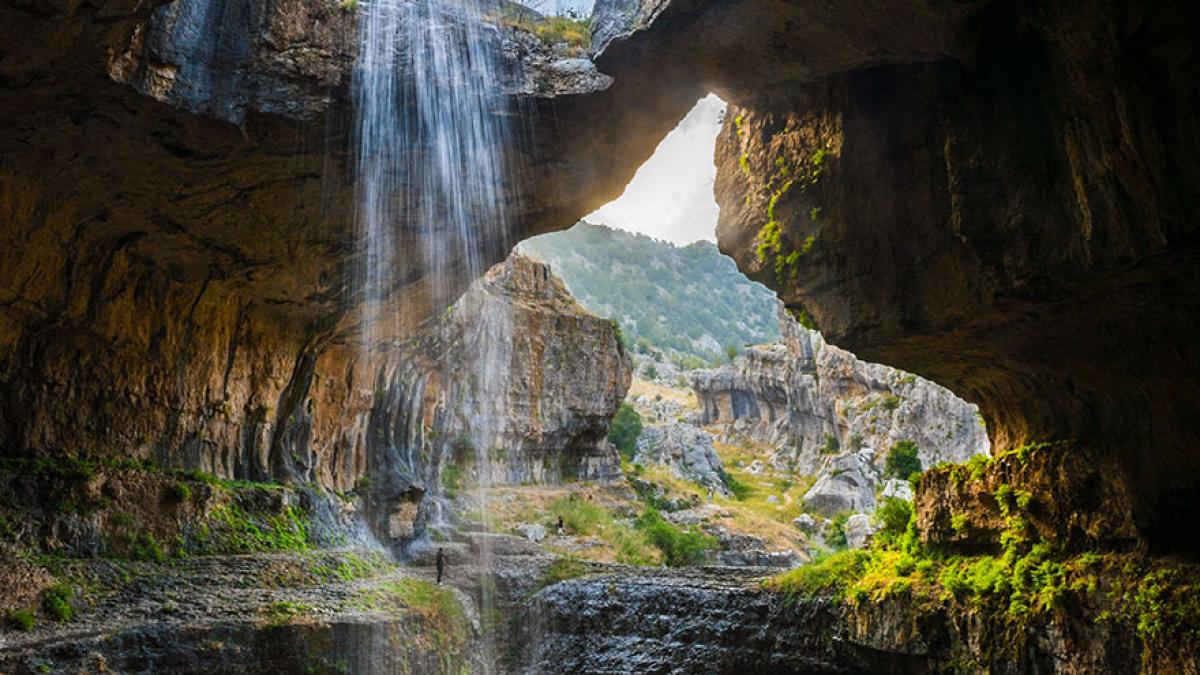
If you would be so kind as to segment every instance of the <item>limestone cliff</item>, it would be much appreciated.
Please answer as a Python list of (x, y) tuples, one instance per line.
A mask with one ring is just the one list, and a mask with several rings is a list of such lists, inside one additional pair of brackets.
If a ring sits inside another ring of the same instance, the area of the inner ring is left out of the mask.
[(702, 424), (726, 424), (728, 438), (744, 435), (779, 448), (774, 462), (804, 475), (819, 475), (846, 454), (862, 455), (873, 477), (865, 485), (866, 502), (843, 507), (858, 510), (873, 505), (872, 489), (881, 479), (879, 472), (889, 449), (901, 439), (915, 442), (924, 468), (945, 462), (962, 462), (977, 454), (987, 454), (989, 445), (976, 408), (930, 381), (889, 367), (861, 361), (851, 353), (825, 343), (820, 334), (799, 325), (783, 311), (780, 318), (783, 342), (746, 348), (731, 366), (693, 373), (692, 384), (702, 409)]
[(955, 54), (911, 63), (873, 64), (830, 77), (782, 79), (736, 101), (717, 144), (718, 241), (746, 273), (775, 289), (793, 313), (814, 323), (829, 340), (859, 355), (929, 377), (978, 403), (998, 450), (1047, 441), (1077, 441), (1122, 484), (1143, 543), (1159, 549), (1196, 549), (1196, 519), (1182, 516), (1200, 502), (1196, 426), (1185, 423), (1198, 397), (1194, 333), (1198, 322), (1196, 235), (1199, 127), (1194, 111), (1200, 90), (1195, 46), (1196, 8), (1188, 4), (1084, 0), (1054, 4), (993, 2), (981, 7), (960, 34)]
[(380, 527), (394, 537), (410, 537), (427, 522), (444, 522), (443, 499), (482, 480), (491, 484), (553, 482), (568, 478), (602, 479), (619, 475), (617, 452), (607, 440), (608, 424), (630, 386), (632, 365), (610, 321), (591, 314), (577, 304), (548, 266), (515, 254), (474, 283), (458, 301), (399, 348), (398, 368), (382, 375), (371, 416), (363, 431), (377, 450), (371, 453), (368, 470), (374, 481), (372, 490), (382, 507)]

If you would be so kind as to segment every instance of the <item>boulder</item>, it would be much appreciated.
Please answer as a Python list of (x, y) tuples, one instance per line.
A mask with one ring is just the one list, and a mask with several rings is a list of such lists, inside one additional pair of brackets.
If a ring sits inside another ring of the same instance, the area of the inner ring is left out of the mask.
[(518, 534), (533, 542), (541, 542), (546, 536), (545, 528), (540, 524), (526, 523), (522, 523), (515, 526), (513, 530)]
[(844, 526), (844, 531), (848, 548), (860, 549), (865, 547), (870, 541), (873, 536), (880, 528), (870, 515), (864, 514), (854, 514), (849, 517)]
[(805, 513), (795, 518), (791, 521), (792, 525), (806, 534), (812, 534), (817, 532), (821, 527), (821, 523), (810, 514)]
[(911, 484), (908, 480), (902, 479), (889, 479), (885, 484), (881, 494), (882, 498), (895, 498), (911, 502), (913, 499), (913, 489)]
[(634, 463), (646, 465), (655, 464), (667, 466), (677, 475), (700, 484), (728, 497), (729, 492), (722, 479), (723, 465), (713, 447), (713, 439), (709, 434), (689, 424), (677, 422), (669, 422), (664, 424), (651, 426), (645, 429), (638, 441)]
[(869, 511), (875, 508), (874, 488), (878, 480), (878, 475), (874, 467), (863, 457), (856, 452), (835, 458), (814, 485), (802, 498), (806, 509), (820, 514), (831, 515), (844, 511)]

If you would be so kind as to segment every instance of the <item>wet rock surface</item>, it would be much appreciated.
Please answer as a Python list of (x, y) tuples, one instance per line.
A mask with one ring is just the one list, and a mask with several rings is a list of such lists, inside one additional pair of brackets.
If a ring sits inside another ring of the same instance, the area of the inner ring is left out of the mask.
[(800, 609), (786, 604), (780, 595), (765, 593), (757, 587), (762, 571), (707, 570), (660, 572), (633, 570), (592, 576), (555, 585), (533, 597), (523, 618), (529, 673), (575, 672), (718, 673), (753, 672), (804, 673), (818, 672), (857, 672), (852, 660), (845, 660), (834, 642), (826, 638), (836, 619), (836, 612), (816, 607)]
[(122, 561), (66, 561), (58, 571), (88, 588), (84, 615), (66, 624), (45, 624), (28, 633), (0, 631), (0, 668), (9, 673), (65, 672), (290, 673), (335, 673), (455, 672), (471, 666), (473, 659), (467, 640), (473, 630), (464, 614), (461, 625), (440, 625), (419, 612), (386, 602), (402, 580), (414, 578), (414, 573), (388, 564), (380, 551), (317, 551), (187, 559), (168, 565)]

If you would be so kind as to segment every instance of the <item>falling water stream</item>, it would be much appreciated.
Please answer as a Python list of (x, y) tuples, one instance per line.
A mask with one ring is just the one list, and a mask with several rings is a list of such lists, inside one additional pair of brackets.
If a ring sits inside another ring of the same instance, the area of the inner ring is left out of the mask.
[[(463, 279), (479, 278), (507, 241), (508, 225), (502, 181), (509, 174), (504, 149), (509, 139), (502, 90), (503, 74), (497, 30), (482, 19), (487, 8), (477, 0), (438, 2), (427, 0), (372, 0), (361, 4), (360, 51), (353, 78), (356, 131), (354, 140), (357, 198), (358, 264), (355, 290), (362, 294), (360, 323), (365, 346), (398, 333), (400, 318), (388, 301), (398, 286), (420, 277), (429, 307), (443, 307), (453, 301)], [(490, 462), (488, 442), (475, 442), (478, 501), (486, 524)], [(481, 617), (486, 621), (492, 616), (491, 553), (485, 537), (480, 554)], [(481, 334), (477, 378), (487, 378), (507, 364), (491, 364), (488, 336)], [(442, 401), (444, 406), (481, 414), (488, 409), (486, 402)], [(439, 468), (450, 456), (447, 439), (434, 442), (436, 454), (429, 460)], [(488, 670), (495, 660), (489, 632), (485, 629), (483, 665)], [(430, 520), (437, 520), (444, 509), (434, 494)]]

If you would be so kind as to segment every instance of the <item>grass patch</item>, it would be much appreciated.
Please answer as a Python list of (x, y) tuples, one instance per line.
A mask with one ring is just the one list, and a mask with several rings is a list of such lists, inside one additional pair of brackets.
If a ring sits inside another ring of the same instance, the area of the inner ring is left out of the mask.
[(291, 623), (298, 617), (309, 613), (314, 609), (308, 604), (284, 600), (271, 603), (262, 609), (267, 625), (272, 626), (279, 626)]
[(546, 45), (564, 44), (574, 53), (584, 53), (591, 45), (591, 20), (569, 16), (549, 16), (541, 17), (532, 12), (518, 7), (505, 6), (488, 18), (494, 23), (514, 28), (533, 34)]
[(445, 659), (457, 654), (466, 646), (469, 636), (469, 625), (465, 613), (451, 590), (424, 580), (408, 578), (384, 583), (377, 587), (363, 590), (351, 601), (351, 606), (363, 610), (391, 612), (408, 610), (421, 617), (427, 630), (419, 630), (413, 635), (413, 639), (427, 648), (434, 649)]
[(308, 522), (302, 511), (295, 506), (285, 505), (279, 513), (250, 516), (238, 504), (225, 504), (214, 508), (210, 514), (211, 527), (206, 536), (206, 548), (218, 548), (217, 552), (247, 553), (284, 550), (301, 551), (312, 548), (308, 532)]
[(617, 561), (625, 564), (642, 565), (655, 564), (659, 562), (659, 555), (643, 533), (616, 522), (611, 513), (602, 507), (590, 502), (560, 498), (550, 504), (549, 511), (556, 518), (561, 516), (568, 534), (583, 536), (594, 536), (604, 541), (613, 547)]
[(36, 626), (37, 622), (35, 614), (30, 609), (19, 609), (10, 611), (6, 617), (6, 624), (12, 629), (24, 632), (31, 632)]
[(60, 622), (69, 622), (73, 617), (73, 610), (72, 601), (74, 597), (74, 590), (69, 584), (59, 583), (46, 589), (43, 593), (43, 605), (49, 615)]
[(704, 562), (709, 552), (716, 548), (716, 539), (704, 534), (696, 526), (688, 530), (683, 530), (666, 520), (655, 509), (650, 509), (637, 519), (636, 526), (661, 553), (664, 561), (668, 566), (683, 566), (700, 564)]

